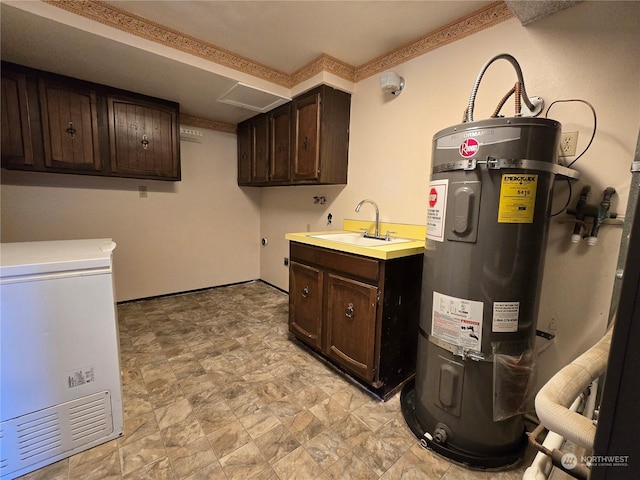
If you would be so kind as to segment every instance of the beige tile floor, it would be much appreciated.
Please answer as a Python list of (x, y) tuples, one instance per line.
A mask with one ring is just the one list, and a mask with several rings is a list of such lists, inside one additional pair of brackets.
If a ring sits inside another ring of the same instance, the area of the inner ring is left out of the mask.
[(400, 410), (399, 395), (384, 403), (372, 398), (290, 339), (287, 325), (288, 295), (259, 281), (194, 293), (122, 304), (118, 307), (125, 424), (124, 436), (21, 477), (30, 480), (168, 480), (241, 479), (254, 480), (441, 479), (492, 479), (507, 480), (521, 478), (526, 465), (504, 472), (475, 472), (460, 467), (422, 448), (405, 423)]

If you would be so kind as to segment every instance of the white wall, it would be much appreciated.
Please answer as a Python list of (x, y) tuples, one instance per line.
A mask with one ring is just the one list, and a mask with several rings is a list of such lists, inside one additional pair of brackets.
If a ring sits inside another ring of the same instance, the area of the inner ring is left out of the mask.
[[(525, 27), (516, 18), (393, 68), (406, 79), (406, 88), (399, 97), (384, 96), (380, 90), (378, 75), (359, 82), (352, 97), (351, 131), (348, 186), (336, 187), (265, 188), (262, 193), (261, 234), (269, 237), (269, 245), (261, 250), (261, 278), (284, 289), (288, 288), (287, 268), (283, 266), (283, 257), (288, 255), (288, 246), (283, 237), (287, 231), (325, 230), (327, 213), (333, 213), (335, 228), (339, 229), (344, 218), (373, 219), (373, 210), (367, 206), (356, 214), (353, 210), (359, 199), (372, 198), (379, 204), (381, 220), (399, 223), (424, 224), (426, 213), (426, 189), (429, 179), (432, 137), (439, 130), (460, 123), (473, 84), (481, 68), (488, 59), (499, 53), (511, 53), (522, 66), (528, 94), (543, 97), (548, 105), (557, 99), (580, 98), (593, 104), (598, 114), (598, 130), (593, 145), (577, 165), (583, 179), (574, 186), (573, 206), (580, 188), (587, 183), (593, 186), (592, 202), (598, 202), (605, 186), (614, 186), (618, 193), (612, 209), (624, 215), (630, 183), (630, 169), (640, 125), (640, 57), (636, 51), (640, 41), (640, 2), (584, 2)], [(608, 313), (621, 233), (620, 226), (602, 227), (598, 246), (572, 245), (569, 241), (572, 226), (554, 219), (551, 224), (538, 326), (558, 336), (540, 358), (540, 382), (545, 379), (596, 341), (603, 333)], [(509, 62), (502, 60), (493, 64), (483, 79), (476, 104), (475, 120), (486, 118), (517, 79)], [(592, 117), (587, 107), (558, 104), (552, 108), (550, 117), (560, 121), (566, 131), (579, 131), (578, 152), (585, 147), (592, 130)], [(564, 204), (568, 190), (563, 182), (558, 184), (554, 199), (558, 209)], [(327, 203), (323, 206), (313, 204), (313, 195), (326, 195)], [(509, 102), (502, 111), (509, 116), (513, 111), (513, 103)]]
[[(168, 182), (10, 171), (2, 170), (1, 207), (2, 242), (112, 237), (117, 244), (114, 256), (117, 301), (121, 301), (220, 285), (259, 278), (259, 193), (251, 189), (240, 189), (236, 182), (236, 136), (204, 129), (202, 144), (181, 141), (182, 182)], [(138, 192), (140, 184), (148, 187), (148, 198), (140, 198)]]

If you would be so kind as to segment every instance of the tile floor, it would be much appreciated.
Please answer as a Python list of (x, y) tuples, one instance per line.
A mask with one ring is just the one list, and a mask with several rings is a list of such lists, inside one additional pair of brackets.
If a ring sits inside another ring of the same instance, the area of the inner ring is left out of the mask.
[(122, 304), (118, 307), (125, 422), (125, 436), (23, 476), (22, 480), (164, 480), (245, 479), (249, 480), (416, 479), (492, 479), (507, 480), (521, 478), (526, 465), (504, 472), (475, 472), (459, 467), (422, 448), (405, 423), (400, 411), (399, 394), (384, 404), (371, 397), (289, 339), (287, 323), (288, 295), (261, 282), (253, 282), (194, 293)]

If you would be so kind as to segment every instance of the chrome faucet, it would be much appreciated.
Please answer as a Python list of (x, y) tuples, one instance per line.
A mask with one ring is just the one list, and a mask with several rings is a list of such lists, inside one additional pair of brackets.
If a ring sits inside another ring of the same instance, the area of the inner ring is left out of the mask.
[[(375, 209), (375, 228), (373, 238), (379, 238), (379, 210), (377, 204), (372, 200), (368, 199), (364, 199), (358, 203), (355, 209), (355, 212), (359, 212), (361, 207), (364, 203), (368, 203), (372, 205)], [(365, 231), (365, 237), (369, 235)]]

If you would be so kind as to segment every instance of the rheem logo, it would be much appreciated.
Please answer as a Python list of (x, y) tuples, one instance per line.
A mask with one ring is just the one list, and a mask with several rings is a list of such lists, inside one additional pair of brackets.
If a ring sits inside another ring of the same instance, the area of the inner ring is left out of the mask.
[(467, 158), (474, 156), (479, 150), (479, 145), (478, 141), (473, 138), (467, 138), (460, 144), (459, 148), (459, 152), (462, 157)]

